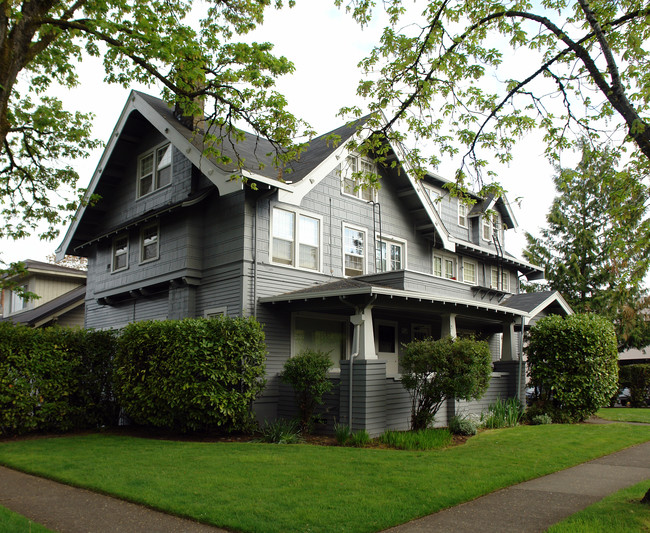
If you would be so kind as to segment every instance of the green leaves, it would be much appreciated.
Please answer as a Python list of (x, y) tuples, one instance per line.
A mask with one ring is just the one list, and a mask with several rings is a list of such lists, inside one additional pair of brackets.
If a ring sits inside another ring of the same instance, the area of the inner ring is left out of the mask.
[(532, 327), (527, 351), (530, 386), (535, 387), (541, 392), (542, 409), (546, 408), (551, 415), (556, 408), (570, 420), (581, 421), (595, 413), (599, 407), (606, 406), (618, 387), (618, 354), (614, 329), (611, 323), (604, 318), (594, 314), (578, 314), (564, 317), (556, 315), (545, 317)]
[(221, 317), (213, 319), (187, 319), (179, 321), (148, 321), (129, 324), (120, 335), (115, 360), (115, 394), (127, 414), (137, 423), (186, 431), (193, 431), (220, 428), (226, 431), (240, 430), (248, 427), (252, 419), (250, 407), (264, 387), (266, 349), (261, 325), (253, 319)]
[(456, 398), (465, 400), (480, 399), (488, 388), (491, 372), (491, 358), (488, 343), (468, 338), (454, 338), (448, 337), (436, 341), (429, 339), (409, 343), (404, 346), (404, 356), (402, 360), (402, 385), (410, 392), (412, 403), (412, 429), (424, 429), (432, 423), (435, 415), (445, 400)]

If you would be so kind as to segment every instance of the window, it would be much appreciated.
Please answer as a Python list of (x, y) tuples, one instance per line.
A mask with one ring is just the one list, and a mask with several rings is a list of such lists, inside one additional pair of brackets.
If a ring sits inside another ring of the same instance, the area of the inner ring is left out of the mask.
[(458, 200), (458, 222), (459, 226), (466, 228), (468, 226), (467, 222), (468, 210), (468, 206), (460, 200)]
[(375, 249), (376, 253), (376, 272), (383, 272), (403, 269), (403, 244), (388, 240), (382, 241), (377, 240)]
[(168, 143), (140, 156), (138, 162), (138, 197), (142, 197), (170, 184), (171, 180), (172, 146)]
[(436, 254), (434, 257), (434, 275), (438, 277), (442, 277), (448, 279), (456, 280), (456, 261), (453, 257), (444, 255), (440, 255)]
[(506, 292), (509, 292), (509, 272), (501, 269), (501, 286), (498, 285), (499, 275), (499, 269), (496, 267), (492, 267), (491, 272), (491, 280), (490, 287), (495, 289), (499, 289)]
[(207, 318), (214, 318), (227, 315), (227, 307), (225, 306), (223, 307), (209, 308), (204, 310), (204, 317)]
[(355, 276), (365, 274), (365, 232), (348, 227), (344, 227), (344, 236), (343, 240), (344, 254), (344, 274), (347, 276)]
[(482, 215), (482, 236), (484, 240), (488, 241), (492, 241), (492, 222), (491, 217), (487, 214)]
[(347, 360), (347, 319), (318, 314), (293, 315), (293, 332), (292, 336), (293, 344), (292, 353), (296, 355), (307, 349), (320, 350), (329, 354), (335, 369), (340, 369), (340, 360)]
[(397, 322), (384, 320), (375, 320), (375, 351), (379, 359), (386, 360), (386, 371), (387, 375), (393, 375), (398, 374), (398, 345)]
[[(27, 300), (15, 291), (13, 290), (10, 292), (11, 296), (10, 303), (10, 307), (9, 311), (12, 313), (24, 310), (27, 305)], [(27, 291), (27, 285), (23, 285), (20, 289), (25, 292)]]
[(159, 225), (156, 223), (145, 226), (142, 230), (141, 235), (141, 240), (140, 261), (145, 262), (158, 259), (159, 255)]
[(277, 263), (315, 270), (320, 270), (320, 219), (296, 213), (283, 209), (273, 207), (272, 224), (272, 261)]
[(442, 199), (442, 195), (439, 191), (425, 186), (425, 190), (435, 210), (440, 214), (441, 212)]
[(471, 284), (477, 284), (477, 265), (474, 261), (463, 260), (463, 282)]
[(128, 268), (128, 236), (121, 236), (113, 240), (112, 268), (112, 272), (116, 272)]
[(349, 155), (346, 159), (345, 165), (341, 172), (342, 180), (342, 193), (367, 201), (376, 201), (376, 189), (372, 187), (363, 187), (360, 179), (355, 177), (354, 174), (360, 172), (364, 174), (376, 174), (377, 170), (375, 164), (368, 159), (353, 155)]

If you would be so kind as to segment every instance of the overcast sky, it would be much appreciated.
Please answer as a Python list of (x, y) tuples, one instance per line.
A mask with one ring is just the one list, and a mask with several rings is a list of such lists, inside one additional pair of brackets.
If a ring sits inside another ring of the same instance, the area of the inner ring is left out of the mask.
[[(360, 75), (356, 66), (378, 40), (383, 25), (381, 19), (362, 31), (349, 16), (333, 7), (332, 0), (298, 0), (296, 8), (267, 12), (265, 25), (254, 34), (255, 40), (274, 42), (276, 54), (288, 57), (296, 66), (296, 73), (279, 81), (278, 90), (286, 95), (293, 112), (307, 121), (320, 135), (337, 127), (344, 121), (336, 115), (341, 107), (360, 102), (355, 94)], [(499, 173), (499, 180), (505, 187), (519, 225), (517, 232), (509, 231), (506, 237), (506, 250), (519, 257), (525, 244), (524, 231), (535, 233), (545, 222), (545, 215), (554, 196), (552, 181), (553, 169), (543, 157), (544, 146), (539, 135), (530, 135), (515, 149), (514, 160), (509, 166), (492, 167)], [(110, 135), (129, 92), (121, 87), (103, 84), (101, 67), (98, 62), (89, 60), (80, 65), (81, 85), (77, 89), (60, 94), (68, 109), (95, 112), (94, 135), (105, 142)], [(0, 241), (3, 261), (15, 261), (27, 259), (43, 260), (58, 247), (66, 231), (62, 229), (61, 236), (53, 242), (40, 242), (37, 238), (21, 241)], [(81, 176), (80, 186), (86, 187), (101, 156), (101, 149), (86, 160), (74, 164)], [(459, 161), (447, 161), (435, 172), (451, 180)], [(157, 88), (133, 87), (158, 96)]]

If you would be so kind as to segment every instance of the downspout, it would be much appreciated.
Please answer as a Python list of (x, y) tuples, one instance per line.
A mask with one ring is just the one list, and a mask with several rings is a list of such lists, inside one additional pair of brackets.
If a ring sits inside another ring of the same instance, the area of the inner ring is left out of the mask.
[[(255, 200), (254, 209), (254, 214), (253, 233), (252, 237), (253, 241), (253, 317), (257, 319), (257, 281), (258, 267), (257, 269), (258, 262), (257, 258), (258, 254), (257, 240), (258, 230), (258, 207), (259, 201), (271, 196), (275, 191), (275, 189), (271, 189), (260, 196)], [(269, 208), (269, 228), (270, 226), (270, 222), (271, 214)], [(269, 252), (271, 249), (271, 244), (269, 241)]]

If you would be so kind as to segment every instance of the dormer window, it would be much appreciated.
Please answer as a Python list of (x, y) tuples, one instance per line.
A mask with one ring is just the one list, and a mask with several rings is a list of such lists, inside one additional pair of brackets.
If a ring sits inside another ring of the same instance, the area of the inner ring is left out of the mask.
[(355, 173), (372, 174), (377, 174), (376, 164), (369, 159), (354, 155), (349, 155), (341, 171), (342, 185), (342, 193), (369, 202), (376, 201), (376, 189), (368, 186), (363, 186), (362, 180), (355, 178)]
[(487, 213), (482, 216), (482, 236), (484, 240), (488, 241), (492, 241), (493, 222), (490, 216)]
[(462, 227), (467, 228), (468, 226), (467, 222), (468, 218), (468, 205), (459, 200), (458, 203), (458, 225)]
[(170, 144), (166, 143), (140, 156), (138, 160), (138, 197), (142, 197), (168, 185), (171, 183), (172, 148)]

